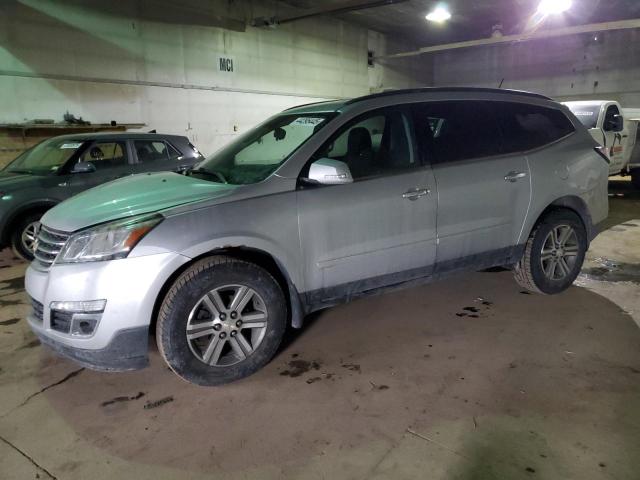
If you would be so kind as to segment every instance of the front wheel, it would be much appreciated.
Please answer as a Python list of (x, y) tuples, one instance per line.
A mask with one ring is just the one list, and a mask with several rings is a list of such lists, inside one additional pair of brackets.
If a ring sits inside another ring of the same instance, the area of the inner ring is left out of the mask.
[(194, 384), (209, 386), (224, 384), (248, 376), (263, 367), (276, 353), (286, 329), (287, 310), (283, 293), (278, 283), (268, 272), (254, 264), (228, 257), (219, 256), (201, 260), (186, 270), (175, 282), (168, 292), (160, 309), (156, 331), (156, 338), (160, 353), (170, 368), (183, 379)]
[(40, 218), (42, 217), (42, 213), (34, 213), (27, 215), (16, 223), (11, 235), (11, 245), (14, 253), (25, 260), (30, 261), (34, 260), (34, 255), (37, 230)]
[(526, 244), (523, 256), (516, 265), (514, 272), (516, 281), (523, 287), (533, 292), (547, 294), (555, 294), (564, 291), (574, 282), (582, 267), (587, 247), (587, 237), (585, 228), (580, 218), (573, 212), (566, 210), (559, 210), (551, 212), (543, 217), (535, 227)]

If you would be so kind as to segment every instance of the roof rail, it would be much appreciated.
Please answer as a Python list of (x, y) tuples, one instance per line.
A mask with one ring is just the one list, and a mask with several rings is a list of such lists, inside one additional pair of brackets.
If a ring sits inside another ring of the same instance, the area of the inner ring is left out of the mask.
[(524, 91), (505, 89), (478, 87), (425, 87), (421, 88), (389, 90), (383, 92), (355, 98), (348, 100), (345, 104), (347, 105), (371, 99), (389, 96), (405, 94), (420, 93), (449, 92), (465, 92), (490, 93), (525, 96), (548, 100), (552, 100), (551, 98), (540, 94)]
[(340, 99), (335, 99), (331, 100), (326, 100), (308, 103), (307, 104), (303, 104), (290, 107), (282, 111), (287, 111), (305, 107), (307, 107), (315, 105), (319, 105), (327, 103), (331, 103), (340, 101)]

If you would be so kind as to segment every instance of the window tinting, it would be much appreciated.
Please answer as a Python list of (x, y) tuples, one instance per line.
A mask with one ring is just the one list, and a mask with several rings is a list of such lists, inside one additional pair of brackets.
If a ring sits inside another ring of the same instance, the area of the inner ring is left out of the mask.
[(409, 121), (406, 115), (399, 110), (391, 109), (389, 110), (377, 111), (366, 114), (342, 129), (317, 152), (313, 159), (328, 158), (344, 161), (348, 166), (354, 179), (358, 179), (388, 174), (417, 166), (417, 161), (414, 157), (410, 134)]
[(434, 102), (419, 104), (414, 107), (414, 116), (416, 136), (427, 161), (438, 163), (457, 161), (496, 155), (500, 155), (499, 138), (499, 128), (486, 102), (476, 101), (450, 101), (448, 102)]
[(574, 127), (564, 113), (556, 109), (522, 103), (490, 102), (491, 108), (496, 113), (502, 134), (502, 153), (510, 153), (529, 150), (549, 144), (573, 132)]

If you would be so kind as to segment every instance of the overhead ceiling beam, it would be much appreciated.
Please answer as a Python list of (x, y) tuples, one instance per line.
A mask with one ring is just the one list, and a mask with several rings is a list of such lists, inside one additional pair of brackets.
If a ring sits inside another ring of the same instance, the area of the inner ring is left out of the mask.
[(540, 30), (535, 32), (496, 37), (453, 43), (424, 47), (417, 50), (386, 55), (376, 56), (375, 59), (387, 59), (408, 57), (425, 54), (466, 48), (523, 42), (542, 39), (559, 37), (579, 34), (628, 29), (640, 28), (640, 18), (620, 21), (590, 24), (577, 26), (545, 30)]
[(323, 7), (314, 9), (310, 9), (303, 13), (296, 15), (285, 17), (272, 17), (268, 18), (260, 17), (252, 20), (251, 25), (255, 27), (271, 27), (313, 17), (327, 15), (333, 15), (374, 8), (403, 3), (410, 0), (382, 0), (363, 2), (362, 0), (354, 1), (342, 2), (341, 6), (337, 7)]

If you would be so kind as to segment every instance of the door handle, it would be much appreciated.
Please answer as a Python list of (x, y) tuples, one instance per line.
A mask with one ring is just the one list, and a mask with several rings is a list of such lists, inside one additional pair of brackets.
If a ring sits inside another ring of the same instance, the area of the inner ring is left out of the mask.
[(407, 192), (403, 193), (402, 198), (414, 201), (420, 198), (429, 194), (431, 190), (424, 188), (417, 188), (409, 190)]
[(505, 175), (504, 180), (510, 182), (516, 182), (518, 179), (526, 177), (528, 175), (524, 172), (521, 172), (511, 171)]

